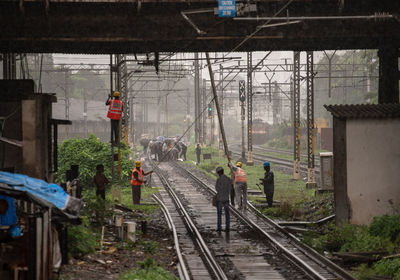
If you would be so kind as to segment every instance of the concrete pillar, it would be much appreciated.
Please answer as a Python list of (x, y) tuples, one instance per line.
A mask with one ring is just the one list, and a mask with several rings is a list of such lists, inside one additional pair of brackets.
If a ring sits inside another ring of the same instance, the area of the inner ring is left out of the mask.
[(398, 59), (399, 53), (397, 48), (393, 47), (387, 47), (383, 48), (380, 48), (378, 52), (379, 62), (379, 85), (378, 102), (379, 104), (392, 103), (399, 103), (399, 78)]

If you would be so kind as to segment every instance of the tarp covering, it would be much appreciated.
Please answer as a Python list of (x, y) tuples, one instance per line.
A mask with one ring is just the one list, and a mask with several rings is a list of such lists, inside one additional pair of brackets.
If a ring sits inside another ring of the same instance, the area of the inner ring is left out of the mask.
[(70, 214), (77, 215), (81, 209), (82, 203), (79, 199), (70, 196), (58, 185), (54, 184), (50, 184), (42, 180), (34, 178), (24, 175), (11, 173), (0, 171), (0, 184), (2, 183), (7, 185), (14, 190), (28, 193), (31, 197), (35, 198), (35, 201), (44, 206), (49, 207), (55, 207), (63, 211), (69, 212)]
[(17, 223), (17, 218), (15, 204), (14, 199), (10, 197), (6, 196), (0, 194), (0, 200), (4, 200), (7, 202), (8, 206), (8, 208), (5, 214), (4, 215), (0, 215), (0, 225), (3, 226), (9, 226), (13, 225)]
[(17, 190), (26, 191), (47, 201), (51, 203), (59, 209), (64, 210), (66, 207), (68, 195), (61, 187), (55, 184), (50, 184), (45, 182), (45, 181), (20, 174), (16, 174), (0, 171), (0, 182), (7, 184)]

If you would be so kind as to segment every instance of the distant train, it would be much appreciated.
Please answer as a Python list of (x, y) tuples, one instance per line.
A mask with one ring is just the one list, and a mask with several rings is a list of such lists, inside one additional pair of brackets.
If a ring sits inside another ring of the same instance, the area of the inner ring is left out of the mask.
[(270, 125), (266, 122), (260, 119), (256, 119), (254, 120), (253, 121), (253, 144), (258, 145), (260, 145), (266, 143), (269, 139), (269, 131)]

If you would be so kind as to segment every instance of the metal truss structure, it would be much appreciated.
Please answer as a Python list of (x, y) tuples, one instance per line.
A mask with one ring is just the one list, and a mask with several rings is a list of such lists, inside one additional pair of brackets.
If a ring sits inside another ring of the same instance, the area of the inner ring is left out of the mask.
[(292, 108), (293, 114), (293, 123), (292, 121), (293, 129), (294, 158), (293, 169), (293, 179), (300, 179), (300, 77), (300, 52), (294, 52), (293, 67), (293, 93), (292, 100), (293, 110)]
[(314, 188), (316, 184), (315, 175), (314, 149), (314, 139), (315, 135), (314, 128), (314, 76), (313, 53), (314, 52), (310, 51), (306, 53), (307, 59), (307, 70), (306, 74), (307, 88), (307, 145), (308, 165), (307, 188)]
[(253, 85), (252, 77), (253, 73), (252, 60), (252, 52), (247, 52), (247, 107), (248, 129), (248, 152), (247, 165), (252, 165), (254, 164), (252, 156), (253, 130), (253, 119), (252, 121), (253, 113), (253, 93), (252, 89)]

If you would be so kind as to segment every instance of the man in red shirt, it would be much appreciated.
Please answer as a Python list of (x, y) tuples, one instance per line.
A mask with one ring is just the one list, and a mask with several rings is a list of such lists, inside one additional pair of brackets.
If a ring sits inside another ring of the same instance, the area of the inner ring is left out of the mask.
[(120, 142), (118, 130), (119, 128), (119, 122), (121, 118), (123, 107), (123, 102), (119, 100), (120, 96), (120, 94), (117, 90), (113, 93), (114, 99), (111, 99), (111, 95), (109, 95), (105, 105), (109, 106), (107, 117), (111, 119), (111, 143), (115, 143), (114, 142), (118, 143)]

